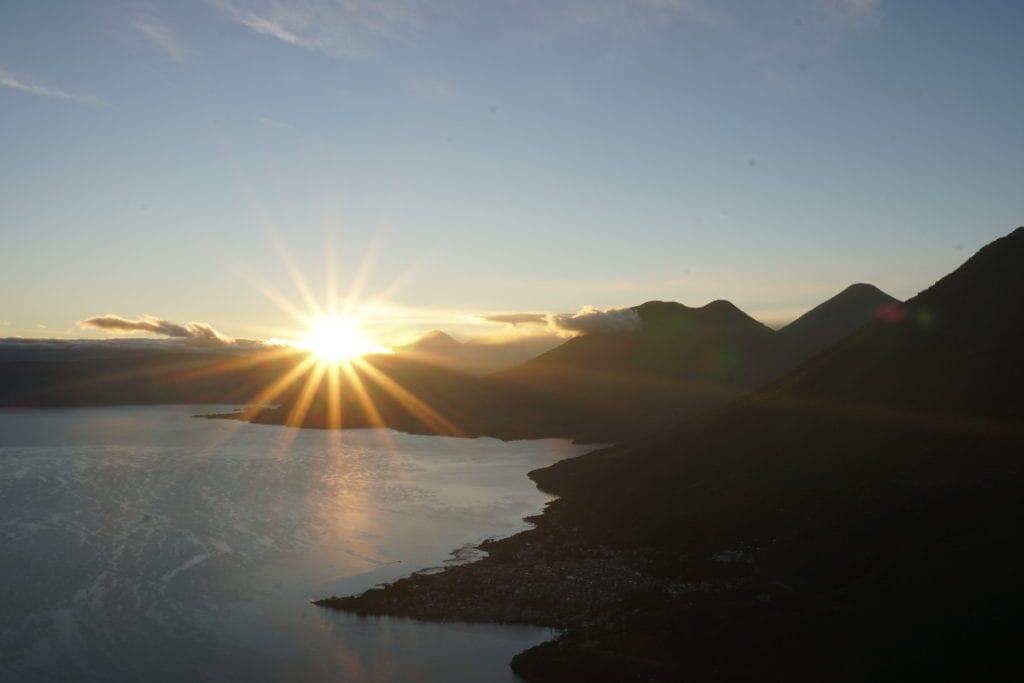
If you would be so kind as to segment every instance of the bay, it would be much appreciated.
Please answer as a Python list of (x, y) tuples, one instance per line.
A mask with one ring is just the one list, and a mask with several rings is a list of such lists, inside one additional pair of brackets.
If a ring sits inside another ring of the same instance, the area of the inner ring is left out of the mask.
[(588, 450), (561, 440), (507, 442), (406, 435), (385, 430), (317, 431), (194, 418), (195, 413), (223, 411), (223, 406), (160, 406), (0, 411), (0, 679), (7, 681), (251, 680), (256, 681), (511, 681), (508, 660), (517, 652), (551, 637), (547, 629), (517, 626), (424, 623), (405, 619), (355, 617), (314, 607), (309, 599), (358, 592), (416, 571), (473, 556), (468, 548), (487, 537), (508, 535), (526, 527), (522, 517), (539, 512), (548, 498), (525, 476), (527, 471)]

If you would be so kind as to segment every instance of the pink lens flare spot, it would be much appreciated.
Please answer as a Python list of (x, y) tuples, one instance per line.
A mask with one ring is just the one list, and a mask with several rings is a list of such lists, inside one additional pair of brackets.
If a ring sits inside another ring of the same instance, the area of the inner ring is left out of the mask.
[(879, 309), (876, 314), (876, 317), (881, 320), (892, 323), (900, 322), (906, 318), (906, 311), (902, 304), (890, 304)]

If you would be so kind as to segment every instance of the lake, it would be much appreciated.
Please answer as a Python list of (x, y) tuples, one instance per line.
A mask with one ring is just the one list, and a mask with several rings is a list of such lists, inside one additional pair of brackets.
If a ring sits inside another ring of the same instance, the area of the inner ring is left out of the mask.
[(195, 680), (384, 681), (513, 681), (508, 662), (515, 653), (551, 637), (548, 629), (518, 626), (439, 624), (331, 612), (309, 604), (309, 599), (359, 591), (454, 559), (451, 551), (526, 528), (522, 517), (539, 512), (548, 497), (536, 489), (525, 472), (589, 450), (560, 440), (506, 442), (406, 435), (385, 430), (317, 431), (194, 418), (196, 413), (224, 411), (224, 406), (150, 406), (0, 411), (0, 680), (165, 681)]

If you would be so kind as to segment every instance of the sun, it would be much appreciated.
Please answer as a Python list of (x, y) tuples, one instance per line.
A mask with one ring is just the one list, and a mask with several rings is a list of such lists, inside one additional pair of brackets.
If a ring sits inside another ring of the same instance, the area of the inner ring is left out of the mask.
[(285, 410), (283, 424), (294, 427), (319, 426), (333, 430), (370, 427), (385, 429), (388, 425), (376, 403), (380, 401), (399, 405), (413, 417), (433, 432), (463, 436), (463, 432), (446, 417), (389, 374), (389, 365), (372, 356), (395, 353), (394, 349), (374, 339), (365, 329), (387, 329), (391, 324), (379, 316), (388, 306), (377, 306), (394, 295), (403, 279), (384, 290), (377, 302), (360, 302), (360, 295), (369, 276), (370, 252), (345, 290), (337, 288), (332, 247), (328, 243), (325, 273), (326, 296), (322, 302), (317, 300), (299, 268), (279, 242), (274, 246), (305, 305), (297, 305), (254, 273), (248, 278), (254, 287), (293, 318), (301, 327), (272, 329), (280, 335), (267, 342), (272, 350), (224, 364), (222, 371), (228, 371), (272, 361), (284, 372), (254, 393), (246, 419), (252, 419), (268, 410)]
[(318, 318), (312, 325), (302, 344), (306, 348), (322, 362), (332, 364), (344, 363), (356, 357), (376, 353), (388, 352), (378, 344), (368, 339), (359, 332), (357, 321), (344, 316)]

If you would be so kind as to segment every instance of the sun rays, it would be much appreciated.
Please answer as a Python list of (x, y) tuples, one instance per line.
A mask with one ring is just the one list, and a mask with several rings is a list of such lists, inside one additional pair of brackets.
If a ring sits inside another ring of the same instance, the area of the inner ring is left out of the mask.
[[(289, 314), (303, 330), (284, 333), (285, 345), (281, 352), (292, 359), (293, 366), (254, 396), (252, 415), (257, 415), (278, 403), (286, 412), (283, 423), (291, 427), (310, 426), (336, 430), (348, 427), (386, 427), (388, 423), (381, 411), (399, 409), (431, 432), (461, 436), (462, 431), (441, 413), (392, 376), (380, 360), (394, 354), (391, 349), (372, 338), (364, 315), (368, 303), (360, 298), (366, 290), (376, 251), (371, 248), (345, 288), (339, 289), (330, 240), (326, 243), (325, 293), (320, 300), (315, 296), (301, 269), (290, 256), (282, 243), (274, 238), (274, 246), (294, 286), (298, 303), (256, 278), (250, 281), (267, 299)], [(393, 294), (408, 278), (403, 277), (381, 294), (385, 299)]]
[[(245, 421), (330, 429), (332, 442), (340, 437), (340, 429), (393, 427), (418, 432), (458, 436), (466, 435), (435, 403), (442, 403), (428, 374), (424, 376), (416, 363), (397, 357), (391, 349), (373, 338), (373, 331), (389, 324), (380, 311), (410, 276), (406, 271), (394, 284), (374, 291), (380, 299), (361, 299), (368, 291), (375, 250), (371, 250), (341, 287), (328, 242), (323, 296), (315, 296), (304, 271), (289, 255), (279, 240), (271, 239), (295, 291), (283, 291), (252, 272), (244, 277), (256, 290), (293, 320), (290, 328), (265, 328), (264, 342), (218, 338), (218, 344), (190, 345), (180, 351), (170, 351), (147, 363), (129, 363), (105, 375), (103, 382), (115, 387), (119, 385), (145, 386), (154, 399), (182, 396), (190, 402), (202, 396), (207, 403), (244, 404), (247, 408), (229, 416)], [(277, 448), (285, 452), (296, 435), (295, 430), (282, 430)]]

